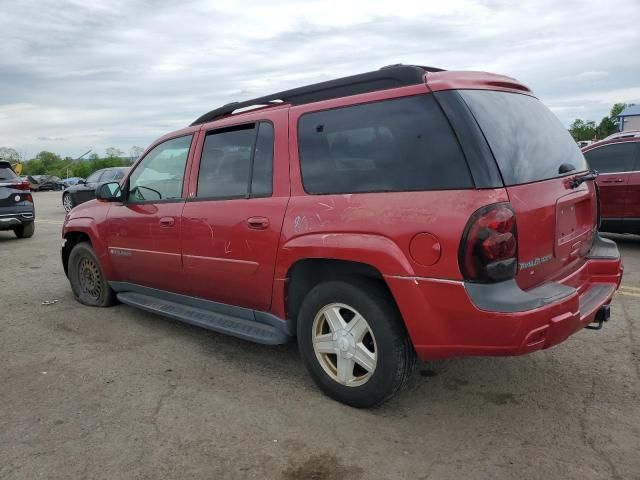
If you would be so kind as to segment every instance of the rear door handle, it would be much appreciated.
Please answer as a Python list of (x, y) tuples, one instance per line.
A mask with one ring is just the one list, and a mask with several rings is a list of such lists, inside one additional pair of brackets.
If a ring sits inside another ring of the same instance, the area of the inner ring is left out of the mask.
[(613, 179), (608, 179), (602, 180), (602, 183), (620, 183), (624, 182), (624, 179), (620, 178), (617, 178)]
[(258, 230), (264, 230), (268, 228), (269, 224), (269, 220), (265, 217), (251, 217), (247, 219), (248, 228)]
[(173, 217), (161, 217), (159, 221), (160, 226), (166, 228), (174, 226), (175, 221)]

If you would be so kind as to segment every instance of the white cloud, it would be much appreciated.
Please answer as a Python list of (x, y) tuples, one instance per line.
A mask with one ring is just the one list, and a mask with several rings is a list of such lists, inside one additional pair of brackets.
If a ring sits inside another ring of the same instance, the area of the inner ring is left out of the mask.
[(396, 1), (270, 1), (200, 0), (180, 2), (141, 0), (34, 0), (21, 2), (3, 2), (0, 20), (0, 144), (35, 153), (47, 147), (64, 155), (112, 146), (128, 151), (130, 145), (146, 145), (168, 131), (182, 127), (206, 111), (223, 104), (309, 83), (361, 72), (400, 62), (432, 65), (452, 69), (476, 69), (506, 74), (525, 82), (567, 125), (576, 116), (598, 120), (608, 113), (612, 102), (640, 100), (637, 88), (640, 67), (633, 53), (640, 45), (635, 23), (628, 20), (640, 16), (640, 3), (628, 2), (617, 5), (615, 13), (603, 2), (536, 0), (513, 3), (500, 0)]

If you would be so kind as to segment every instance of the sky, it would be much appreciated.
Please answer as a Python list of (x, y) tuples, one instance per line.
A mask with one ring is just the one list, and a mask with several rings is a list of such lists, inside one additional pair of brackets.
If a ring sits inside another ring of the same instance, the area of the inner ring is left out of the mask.
[(506, 74), (524, 82), (568, 126), (575, 117), (599, 121), (615, 102), (640, 103), (640, 0), (614, 2), (559, 0), (509, 1), (505, 0), (337, 1), (276, 1), (21, 0), (0, 0), (0, 146), (15, 148), (28, 159), (44, 149), (75, 158), (90, 149), (102, 155), (106, 147), (116, 147), (128, 153), (133, 145), (145, 147), (162, 134), (185, 126), (205, 112), (222, 105), (302, 85), (363, 72), (398, 63), (428, 65), (453, 70), (478, 70)]

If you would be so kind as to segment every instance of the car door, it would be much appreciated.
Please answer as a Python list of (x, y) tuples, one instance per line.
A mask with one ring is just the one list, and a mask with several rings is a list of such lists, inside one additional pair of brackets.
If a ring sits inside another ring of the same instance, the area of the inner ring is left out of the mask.
[(640, 142), (635, 141), (635, 160), (633, 169), (629, 176), (626, 193), (626, 198), (624, 214), (624, 221), (629, 232), (640, 233)]
[(80, 204), (95, 198), (95, 190), (101, 180), (101, 178), (106, 171), (105, 169), (101, 169), (96, 171), (87, 177), (85, 184), (79, 184), (75, 187), (75, 191), (73, 195), (74, 204)]
[(107, 222), (107, 243), (110, 259), (118, 280), (148, 287), (179, 293), (188, 293), (188, 288), (183, 274), (180, 245), (181, 227), (181, 215), (184, 204), (184, 181), (193, 135), (188, 134), (163, 141), (150, 150), (135, 167), (124, 184), (125, 200), (121, 203), (114, 203), (109, 212)]
[(196, 156), (190, 187), (190, 196), (183, 211), (183, 257), (185, 273), (193, 295), (218, 302), (266, 311), (270, 306), (277, 249), (283, 220), (289, 196), (287, 131), (287, 109), (270, 112), (269, 121), (257, 118), (255, 122), (223, 127), (203, 132), (200, 148)]
[(587, 151), (585, 155), (590, 167), (598, 171), (597, 183), (600, 191), (600, 202), (602, 222), (619, 223), (624, 216), (626, 200), (626, 194), (630, 173), (633, 167), (635, 155), (635, 144), (630, 142), (621, 142), (604, 145)]

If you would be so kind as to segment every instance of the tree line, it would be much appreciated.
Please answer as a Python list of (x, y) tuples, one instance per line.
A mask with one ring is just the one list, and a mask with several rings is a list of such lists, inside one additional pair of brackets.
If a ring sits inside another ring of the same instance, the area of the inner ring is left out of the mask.
[(600, 140), (616, 132), (617, 131), (616, 118), (624, 109), (627, 105), (623, 103), (616, 103), (611, 108), (609, 116), (603, 117), (598, 124), (592, 120), (575, 119), (569, 127), (569, 131), (576, 141), (593, 140), (595, 139)]
[(104, 157), (100, 157), (97, 153), (93, 153), (82, 159), (74, 159), (70, 157), (62, 157), (55, 153), (47, 151), (41, 151), (33, 159), (24, 160), (16, 149), (5, 147), (0, 147), (0, 159), (13, 163), (20, 162), (23, 166), (22, 175), (54, 175), (61, 178), (74, 177), (86, 178), (95, 171), (104, 168), (130, 165), (144, 152), (141, 147), (134, 146), (130, 150), (130, 155), (126, 156), (122, 150), (112, 147), (106, 148)]

